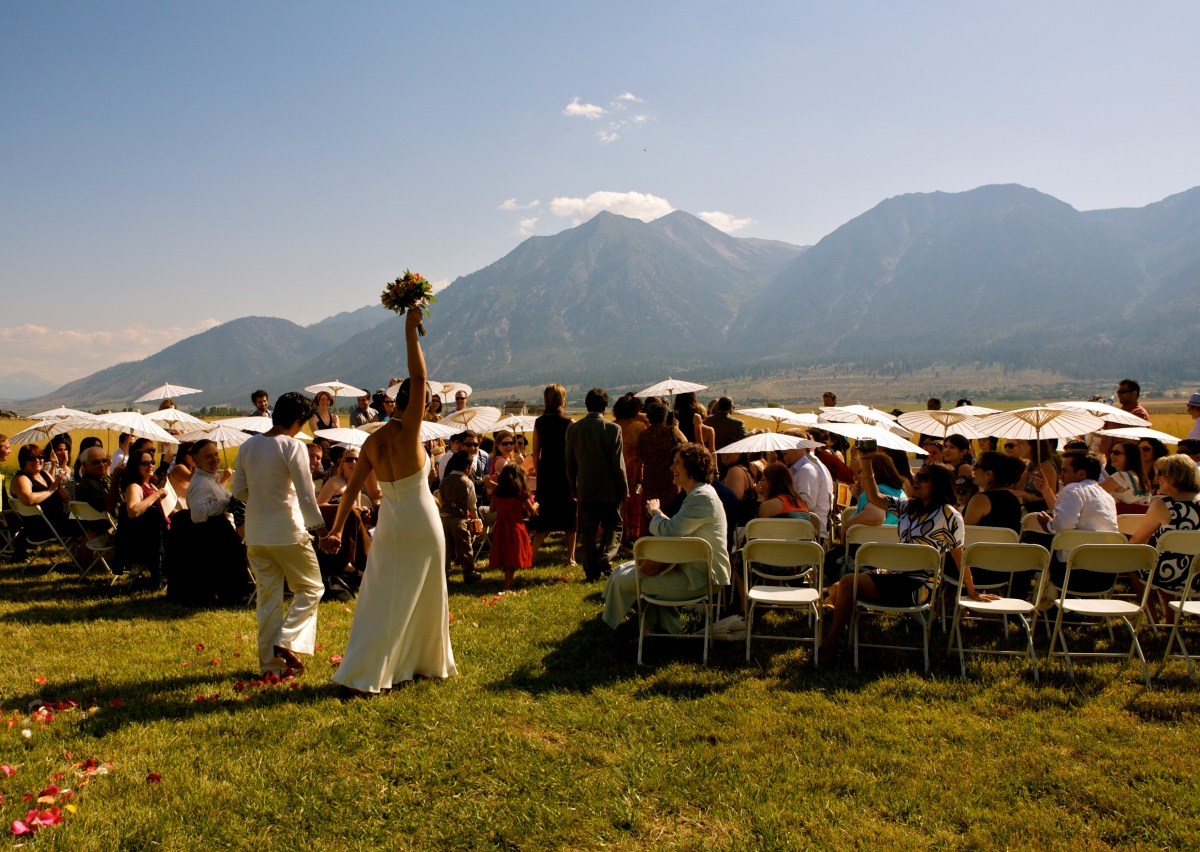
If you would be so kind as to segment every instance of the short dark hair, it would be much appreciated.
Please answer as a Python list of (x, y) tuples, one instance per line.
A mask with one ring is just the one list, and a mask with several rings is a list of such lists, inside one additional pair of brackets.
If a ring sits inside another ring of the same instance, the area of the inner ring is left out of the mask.
[(680, 445), (676, 451), (690, 479), (703, 483), (708, 482), (712, 479), (716, 469), (715, 461), (711, 453), (701, 444), (692, 442)]
[(302, 393), (293, 391), (285, 393), (276, 399), (272, 413), (272, 422), (275, 426), (286, 429), (292, 427), (295, 423), (308, 421), (313, 415), (313, 402)]
[(118, 445), (119, 446), (125, 443), (132, 437), (131, 433), (123, 432), (119, 434)]
[(198, 456), (207, 446), (216, 444), (211, 439), (201, 439), (193, 444), (191, 448), (191, 452), (194, 458)]
[(969, 440), (964, 436), (956, 434), (946, 436), (944, 443), (946, 445), (952, 446), (963, 452), (969, 452), (971, 448)]
[(446, 475), (458, 471), (466, 472), (471, 466), (471, 456), (466, 452), (461, 450), (452, 454), (446, 466)]
[(45, 458), (41, 449), (36, 443), (30, 443), (21, 446), (18, 451), (18, 464), (22, 469), (29, 460), (40, 458)]
[(1025, 468), (1021, 460), (993, 451), (986, 451), (980, 455), (977, 465), (981, 470), (993, 472), (995, 486), (1004, 487), (1013, 485), (1019, 480)]
[(959, 398), (956, 403), (956, 407), (966, 406), (970, 406), (972, 404), (970, 399), (966, 398)]
[(1200, 454), (1200, 440), (1194, 439), (1183, 439), (1178, 442), (1177, 448), (1177, 452), (1188, 455)]
[(734, 404), (733, 399), (727, 396), (722, 396), (717, 401), (717, 410), (721, 412), (729, 412), (733, 410)]
[(663, 423), (666, 419), (668, 412), (665, 406), (657, 402), (653, 402), (646, 407), (646, 414), (650, 425), (658, 425)]
[(253, 392), (250, 397), (252, 403), (261, 398), (266, 398), (269, 396), (267, 391), (263, 389), (260, 389)]
[(930, 397), (927, 401), (926, 405), (928, 409), (937, 410), (941, 410), (942, 403), (940, 399), (935, 397)]
[(470, 429), (466, 429), (460, 433), (458, 437), (460, 442), (465, 441), (470, 438), (477, 438), (480, 436), (476, 432)]
[(585, 400), (585, 407), (589, 413), (603, 413), (608, 406), (609, 397), (606, 391), (600, 388), (593, 388), (587, 394)]
[(1063, 461), (1071, 460), (1073, 470), (1084, 473), (1086, 478), (1090, 480), (1099, 480), (1103, 467), (1099, 455), (1093, 452), (1069, 451), (1063, 454)]
[(1117, 387), (1126, 386), (1132, 391), (1140, 396), (1140, 385), (1138, 381), (1130, 378), (1120, 380)]

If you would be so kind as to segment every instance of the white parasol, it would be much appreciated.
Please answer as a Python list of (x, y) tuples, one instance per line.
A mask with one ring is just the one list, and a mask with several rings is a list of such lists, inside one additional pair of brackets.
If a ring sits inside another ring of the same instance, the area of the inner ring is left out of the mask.
[(315, 395), (321, 392), (325, 392), (335, 397), (358, 397), (371, 395), (368, 391), (339, 382), (341, 381), (333, 380), (335, 381), (315, 384), (304, 388), (305, 391)]
[(897, 423), (895, 418), (890, 414), (863, 405), (853, 405), (840, 407), (822, 407), (816, 428), (821, 429), (824, 423), (863, 423), (869, 425), (874, 425), (893, 432), (903, 438), (911, 437), (912, 433)]
[(134, 403), (161, 400), (191, 394), (203, 392), (199, 389), (196, 389), (183, 386), (176, 386), (165, 382), (163, 385), (141, 396), (134, 400)]
[(452, 381), (443, 383), (443, 392), (442, 390), (443, 402), (447, 398), (453, 399), (459, 391), (464, 392), (468, 398), (472, 395), (473, 389), (465, 383)]
[[(422, 421), (419, 432), (419, 441), (423, 443), (435, 440), (447, 440), (461, 430), (455, 427), (446, 426), (439, 423), (428, 421)], [(369, 434), (377, 431), (388, 424), (382, 422), (374, 422), (361, 425), (358, 429)]]
[(924, 410), (905, 413), (899, 416), (898, 423), (917, 434), (937, 435), (944, 439), (950, 435), (961, 435), (967, 438), (981, 439), (989, 436), (979, 425), (978, 418), (956, 412), (936, 410)]
[(184, 442), (196, 442), (202, 440), (210, 440), (223, 450), (232, 447), (239, 446), (253, 436), (241, 430), (218, 424), (205, 424), (212, 427), (206, 430), (198, 430), (186, 433), (180, 436), (179, 441)]
[(314, 436), (326, 439), (335, 444), (342, 443), (355, 447), (361, 447), (366, 440), (370, 433), (358, 428), (344, 428), (321, 429), (314, 432)]
[(488, 406), (471, 407), (461, 410), (452, 411), (440, 421), (443, 425), (459, 427), (457, 431), (468, 429), (481, 433), (488, 431), (501, 417), (501, 410)]
[(1095, 433), (1103, 436), (1131, 440), (1139, 440), (1147, 438), (1154, 438), (1165, 444), (1176, 445), (1181, 439), (1176, 436), (1149, 428), (1139, 427), (1126, 427), (1122, 428), (1103, 429)]
[[(272, 419), (268, 417), (247, 416), (220, 419), (209, 423), (208, 426), (224, 426), (233, 429), (259, 434), (269, 431), (273, 426)], [(295, 436), (303, 442), (308, 443), (312, 441), (312, 437), (302, 431)]]
[(727, 454), (756, 453), (806, 448), (811, 449), (821, 448), (822, 444), (811, 440), (775, 432), (762, 432), (731, 443), (718, 450), (718, 455)]
[(875, 439), (879, 447), (926, 456), (926, 451), (888, 429), (873, 425), (859, 422), (842, 423), (838, 422), (821, 422), (815, 428), (851, 439), (857, 442), (863, 439)]
[(776, 431), (779, 431), (780, 425), (784, 424), (800, 426), (817, 426), (817, 415), (809, 413), (798, 413), (789, 411), (783, 408), (767, 407), (765, 408), (752, 408), (738, 409), (736, 413), (742, 415), (772, 422), (776, 424)]
[(182, 430), (186, 428), (190, 431), (203, 431), (212, 427), (214, 425), (175, 408), (169, 408), (151, 412), (145, 415), (149, 419), (168, 429), (178, 428)]
[(111, 432), (124, 432), (139, 438), (146, 438), (157, 442), (169, 444), (178, 444), (179, 440), (171, 435), (152, 420), (137, 412), (112, 412), (104, 414), (97, 415), (95, 419), (104, 423), (103, 428)]
[(11, 445), (15, 447), (23, 444), (41, 442), (61, 434), (76, 430), (104, 430), (108, 426), (93, 416), (85, 414), (77, 417), (43, 420), (12, 436), (8, 439)]
[(1151, 423), (1124, 410), (1101, 402), (1081, 401), (1063, 401), (1047, 404), (1047, 408), (1058, 409), (1063, 408), (1083, 410), (1101, 418), (1107, 423), (1115, 424), (1119, 426), (1140, 427), (1150, 427)]
[[(427, 380), (427, 384), (430, 394), (439, 395), (445, 401), (445, 396), (444, 390), (448, 385), (432, 380)], [(398, 383), (385, 389), (384, 394), (393, 400), (397, 398), (401, 383)]]
[(636, 393), (636, 397), (643, 398), (665, 394), (671, 396), (681, 393), (694, 392), (707, 389), (706, 385), (676, 380), (668, 377), (668, 379)]
[(510, 431), (523, 433), (533, 430), (537, 417), (530, 415), (510, 415), (491, 425), (489, 431), (495, 432), (502, 429), (506, 429)]
[(947, 410), (951, 413), (958, 413), (970, 416), (983, 416), (996, 413), (1000, 410), (971, 405), (963, 405)]
[(92, 415), (86, 412), (68, 408), (63, 405), (58, 408), (38, 413), (33, 415), (30, 419), (41, 420), (50, 420), (63, 419), (75, 417), (91, 417)]
[(1035, 462), (1040, 465), (1041, 440), (1056, 438), (1069, 438), (1103, 429), (1104, 421), (1083, 409), (1033, 407), (1002, 412), (980, 418), (979, 427), (989, 435), (1001, 438), (1035, 441)]

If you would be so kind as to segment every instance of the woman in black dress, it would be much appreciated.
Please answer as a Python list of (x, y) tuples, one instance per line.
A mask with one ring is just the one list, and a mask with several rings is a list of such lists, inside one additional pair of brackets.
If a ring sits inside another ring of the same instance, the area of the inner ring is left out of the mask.
[(29, 540), (44, 541), (52, 536), (45, 524), (49, 523), (62, 537), (72, 536), (66, 507), (69, 495), (65, 486), (65, 477), (63, 471), (53, 478), (44, 471), (45, 459), (42, 449), (37, 444), (25, 444), (18, 451), (18, 472), (12, 480), (11, 489), (12, 497), (27, 506), (40, 506), (44, 518), (30, 517), (20, 517), (21, 528), (14, 540), (15, 559), (23, 562), (27, 557)]
[[(1009, 528), (1021, 536), (1022, 510), (1021, 502), (1012, 491), (1024, 472), (1024, 466), (1020, 460), (997, 452), (988, 451), (981, 454), (973, 469), (974, 481), (979, 490), (965, 506), (964, 521), (967, 526)], [(1008, 597), (1024, 599), (1028, 592), (1035, 572), (1019, 572), (1013, 575)], [(1009, 575), (983, 569), (975, 569), (975, 581), (987, 585), (1003, 582)]]
[(533, 533), (533, 560), (549, 532), (565, 532), (568, 566), (576, 566), (574, 555), (576, 539), (577, 501), (572, 497), (565, 466), (565, 439), (566, 431), (572, 420), (561, 412), (565, 403), (565, 389), (559, 384), (550, 384), (544, 391), (545, 413), (535, 421), (531, 454), (536, 465), (537, 475), (536, 499), (539, 505), (538, 515), (528, 522), (527, 526)]

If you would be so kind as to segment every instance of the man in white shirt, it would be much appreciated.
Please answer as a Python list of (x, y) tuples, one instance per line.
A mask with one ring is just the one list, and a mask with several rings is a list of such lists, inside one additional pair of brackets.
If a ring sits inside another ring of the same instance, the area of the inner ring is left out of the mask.
[(1188, 439), (1196, 440), (1200, 438), (1200, 391), (1191, 395), (1187, 403), (1186, 408), (1187, 413), (1194, 421), (1193, 425), (1187, 436)]
[(461, 434), (455, 434), (449, 438), (447, 447), (438, 460), (439, 470), (439, 480), (444, 479), (446, 475), (446, 468), (453, 455), (462, 449), (462, 438)]
[(193, 457), (197, 465), (186, 493), (187, 504), (192, 523), (203, 523), (212, 517), (223, 515), (233, 520), (230, 514), (232, 495), (224, 486), (234, 474), (231, 470), (220, 470), (220, 456), (218, 446), (211, 441), (201, 440), (193, 449)]
[[(783, 461), (791, 468), (793, 483), (799, 495), (811, 513), (817, 516), (820, 528), (815, 531), (819, 539), (824, 540), (827, 536), (828, 524), (833, 498), (833, 479), (827, 468), (811, 453), (809, 448), (804, 447), (796, 449), (784, 451)], [(809, 439), (807, 434), (799, 430), (789, 429), (784, 434)]]
[[(277, 399), (272, 416), (273, 427), (268, 432), (253, 436), (240, 446), (232, 490), (233, 496), (246, 503), (245, 538), (248, 559), (257, 583), (258, 648), (261, 672), (282, 675), (289, 668), (299, 674), (305, 668), (296, 654), (313, 654), (319, 606), (324, 590), (319, 564), (307, 530), (315, 530), (319, 540), (328, 536), (317, 502), (306, 449), (295, 436), (313, 414), (311, 401), (300, 393), (290, 392)], [(284, 619), (283, 592), (285, 579), (295, 598)]]
[[(1109, 532), (1118, 532), (1115, 500), (1098, 482), (1102, 468), (1099, 455), (1093, 452), (1071, 451), (1064, 453), (1059, 478), (1064, 485), (1056, 496), (1049, 487), (1041, 488), (1042, 494), (1052, 511), (1038, 513), (1038, 522), (1047, 533), (1054, 534), (1069, 530), (1083, 530)], [(1107, 587), (1112, 576), (1081, 572), (1072, 576), (1070, 591), (1088, 592)], [(1055, 589), (1061, 588), (1069, 552), (1060, 550), (1055, 553), (1051, 562), (1049, 578)], [(1039, 474), (1039, 485), (1045, 484)]]
[(112, 458), (109, 471), (109, 476), (114, 476), (119, 468), (124, 464), (132, 437), (131, 433), (121, 433), (119, 436), (118, 449)]

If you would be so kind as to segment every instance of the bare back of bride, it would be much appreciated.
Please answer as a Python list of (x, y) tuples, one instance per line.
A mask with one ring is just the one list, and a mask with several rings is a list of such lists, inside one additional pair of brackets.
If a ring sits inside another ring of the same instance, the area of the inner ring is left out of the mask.
[(457, 674), (450, 642), (446, 578), (444, 569), (445, 541), (438, 508), (428, 485), (430, 460), (418, 437), (427, 402), (426, 368), (418, 339), (419, 310), (407, 312), (405, 329), (409, 376), (397, 393), (397, 410), (404, 413), (369, 436), (362, 448), (357, 468), (344, 493), (329, 536), (336, 545), (351, 509), (369, 474), (375, 474), (383, 494), (378, 521), (359, 594), (348, 643), (334, 681), (358, 692), (375, 693), (418, 676), (445, 678)]

